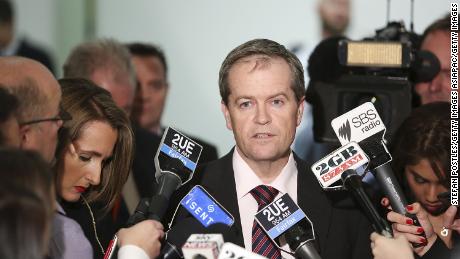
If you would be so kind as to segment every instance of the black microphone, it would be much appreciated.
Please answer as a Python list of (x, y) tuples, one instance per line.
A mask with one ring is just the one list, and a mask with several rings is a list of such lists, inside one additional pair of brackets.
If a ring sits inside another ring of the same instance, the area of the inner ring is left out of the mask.
[(182, 182), (178, 174), (180, 174), (185, 168), (184, 164), (178, 159), (174, 158), (169, 158), (169, 161), (166, 162), (164, 167), (169, 172), (161, 171), (157, 178), (158, 184), (156, 192), (151, 198), (149, 203), (150, 203), (148, 211), (148, 218), (156, 220), (161, 221), (168, 208), (169, 204), (169, 200), (175, 190), (181, 186)]
[[(407, 201), (390, 165), (392, 158), (386, 146), (385, 136), (386, 128), (383, 122), (374, 106), (371, 102), (367, 102), (332, 120), (331, 124), (340, 142), (344, 145), (352, 141), (356, 141), (370, 159), (368, 168), (377, 180), (385, 195), (390, 201), (393, 211), (403, 215), (412, 219), (414, 225), (421, 226), (416, 215), (406, 212)], [(351, 121), (352, 127), (344, 128), (342, 125)], [(414, 248), (423, 245), (418, 243), (413, 243)], [(420, 234), (420, 236), (426, 238), (425, 232)]]
[(314, 241), (314, 236), (312, 227), (304, 226), (304, 224), (309, 224), (306, 219), (302, 221), (304, 222), (300, 222), (293, 226), (284, 234), (286, 241), (291, 249), (295, 252), (296, 257), (306, 259), (319, 259), (321, 258), (317, 251)]
[(173, 193), (182, 185), (189, 181), (192, 177), (203, 148), (198, 144), (183, 134), (172, 128), (168, 127), (163, 135), (161, 143), (154, 160), (156, 169), (155, 177), (158, 183), (156, 193), (151, 197), (148, 214), (148, 218), (161, 221), (169, 205), (169, 200)]
[(126, 227), (130, 227), (146, 219), (149, 209), (150, 204), (149, 199), (150, 198), (142, 198), (139, 202), (133, 214), (129, 217), (127, 222)]
[(287, 193), (286, 193), (256, 213), (255, 219), (258, 223), (265, 231), (270, 239), (277, 244), (278, 247), (281, 247), (280, 242), (280, 237), (284, 236), (287, 243), (292, 251), (294, 251), (296, 256), (305, 259), (321, 259), (315, 247), (315, 239), (314, 230), (311, 222), (305, 214), (292, 199)]
[[(202, 151), (202, 146), (176, 130), (170, 127), (165, 130), (154, 160), (156, 169), (155, 177), (158, 184), (155, 194), (149, 199), (144, 197), (138, 204), (134, 213), (128, 220), (127, 227), (132, 226), (147, 218), (161, 221), (165, 214), (169, 206), (169, 200), (174, 191), (191, 179), (195, 170)], [(104, 256), (105, 259), (110, 259), (117, 251), (117, 235), (111, 241)]]
[(370, 199), (364, 189), (362, 184), (361, 177), (352, 169), (348, 169), (342, 173), (341, 178), (343, 182), (345, 189), (352, 193), (356, 200), (360, 205), (363, 210), (377, 232), (387, 237), (393, 237), (392, 231), (387, 221), (382, 218), (379, 214), (377, 210), (373, 205)]
[(350, 142), (327, 155), (323, 158), (315, 163), (311, 168), (318, 180), (320, 184), (325, 190), (332, 189), (342, 189), (342, 186), (334, 184), (341, 179), (343, 183), (343, 187), (352, 194), (363, 210), (376, 231), (381, 234), (388, 237), (392, 236), (392, 230), (386, 221), (378, 214), (377, 210), (373, 205), (370, 199), (365, 191), (360, 177), (355, 170), (367, 164), (369, 160), (366, 154), (356, 142)]

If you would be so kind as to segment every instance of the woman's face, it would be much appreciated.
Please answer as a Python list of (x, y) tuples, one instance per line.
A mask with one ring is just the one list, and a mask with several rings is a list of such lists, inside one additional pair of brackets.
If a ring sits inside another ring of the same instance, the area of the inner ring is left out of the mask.
[(69, 202), (74, 202), (79, 200), (81, 195), (92, 185), (97, 186), (100, 182), (102, 170), (111, 158), (115, 143), (116, 143), (118, 132), (105, 122), (97, 121), (93, 121), (87, 123), (82, 127), (80, 137), (69, 144), (61, 158), (64, 161), (61, 167), (61, 177), (58, 188), (58, 192), (61, 198)]
[(439, 194), (449, 190), (443, 185), (443, 181), (439, 180), (427, 159), (422, 159), (418, 164), (411, 166), (405, 166), (405, 175), (409, 186), (411, 190), (415, 197), (416, 201), (420, 202), (423, 207), (432, 215), (438, 215), (442, 213), (445, 208), (437, 196)]

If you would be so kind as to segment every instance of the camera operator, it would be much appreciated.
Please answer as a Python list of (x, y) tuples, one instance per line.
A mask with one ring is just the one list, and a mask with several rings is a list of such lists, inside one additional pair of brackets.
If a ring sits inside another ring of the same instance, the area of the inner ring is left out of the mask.
[(423, 34), (420, 49), (432, 52), (438, 59), (440, 63), (440, 71), (431, 81), (418, 83), (415, 86), (415, 91), (420, 97), (421, 105), (437, 101), (450, 101), (450, 34), (451, 30), (450, 21), (450, 15), (447, 15), (442, 18), (437, 20), (427, 27)]

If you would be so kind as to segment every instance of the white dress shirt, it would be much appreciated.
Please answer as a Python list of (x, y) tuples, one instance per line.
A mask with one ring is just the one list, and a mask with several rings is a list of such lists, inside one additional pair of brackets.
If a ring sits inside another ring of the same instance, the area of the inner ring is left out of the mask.
[[(275, 199), (287, 193), (293, 200), (293, 201), (297, 203), (297, 167), (292, 151), (286, 164), (283, 168), (281, 172), (273, 182), (267, 184), (263, 183), (249, 166), (243, 159), (238, 152), (238, 148), (235, 148), (232, 160), (235, 178), (237, 196), (245, 248), (250, 251), (252, 251), (252, 228), (254, 220), (254, 216), (257, 212), (258, 206), (257, 202), (250, 193), (252, 189), (260, 185), (267, 185), (276, 188), (279, 192)], [(291, 251), (288, 245), (284, 240), (281, 240), (283, 250)], [(293, 256), (285, 252), (281, 251), (282, 258), (294, 258)]]

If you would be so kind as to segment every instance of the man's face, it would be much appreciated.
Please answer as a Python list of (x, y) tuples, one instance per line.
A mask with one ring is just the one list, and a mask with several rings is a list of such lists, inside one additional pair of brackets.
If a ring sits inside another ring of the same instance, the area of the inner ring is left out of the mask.
[(443, 31), (435, 31), (429, 34), (428, 34), (422, 44), (421, 49), (430, 51), (436, 55), (440, 62), (441, 67), (440, 71), (433, 80), (429, 82), (419, 83), (415, 85), (415, 91), (420, 95), (422, 104), (425, 104), (438, 101), (443, 101), (450, 102), (450, 33)]
[(128, 74), (123, 75), (121, 72), (115, 75), (113, 70), (109, 68), (102, 68), (94, 71), (90, 79), (97, 85), (105, 89), (110, 92), (115, 103), (129, 115), (131, 112), (134, 99), (135, 89), (131, 82)]
[(349, 22), (350, 9), (350, 5), (348, 0), (323, 0), (320, 4), (319, 12), (321, 17), (321, 21), (325, 29), (329, 31), (334, 35), (339, 35), (344, 33), (348, 26)]
[(135, 105), (135, 120), (139, 123), (141, 127), (149, 129), (159, 127), (166, 99), (168, 88), (164, 67), (159, 58), (151, 56), (144, 57), (138, 56), (133, 56), (132, 61), (134, 65), (137, 79), (139, 83), (139, 100)]
[[(51, 162), (54, 160), (56, 147), (58, 140), (58, 131), (64, 122), (61, 120), (49, 120), (23, 126), (28, 129), (27, 132), (28, 139), (22, 148), (36, 150), (41, 154), (46, 161)], [(43, 115), (39, 118), (32, 118), (35, 119), (40, 119), (55, 118), (59, 116), (60, 112), (61, 91), (57, 81), (53, 78), (49, 78), (47, 85), (42, 87), (46, 93), (49, 101), (45, 104)], [(45, 83), (44, 81), (39, 83)]]
[(6, 48), (11, 42), (13, 38), (13, 33), (14, 33), (12, 24), (7, 22), (0, 22), (0, 49)]
[(296, 127), (300, 124), (303, 110), (303, 99), (298, 103), (291, 87), (291, 72), (288, 63), (280, 58), (271, 58), (267, 61), (261, 61), (259, 56), (252, 56), (239, 61), (230, 69), (228, 77), (230, 92), (227, 106), (222, 102), (222, 108), (226, 121), (227, 128), (233, 131), (237, 147), (242, 157), (248, 162), (277, 161), (287, 158), (290, 153), (290, 146), (294, 139)]

